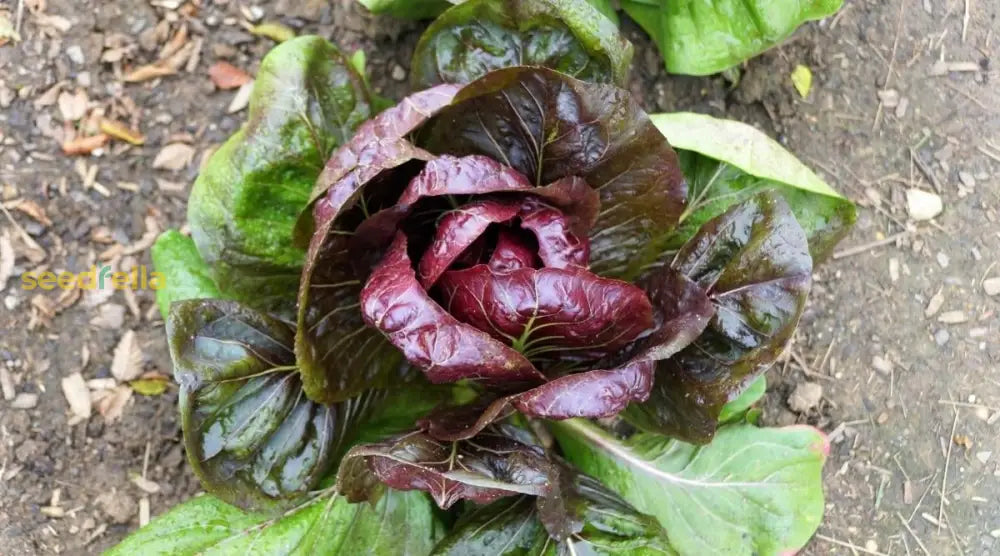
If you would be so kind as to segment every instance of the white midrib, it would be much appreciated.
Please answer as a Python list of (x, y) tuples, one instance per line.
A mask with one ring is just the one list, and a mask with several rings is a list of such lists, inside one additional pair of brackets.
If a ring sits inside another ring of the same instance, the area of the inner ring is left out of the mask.
[(761, 482), (728, 482), (708, 481), (687, 478), (664, 471), (642, 458), (591, 426), (574, 420), (564, 421), (561, 425), (571, 429), (583, 436), (614, 457), (626, 464), (658, 479), (671, 483), (688, 486), (708, 488), (749, 488), (772, 487), (777, 486), (773, 483)]

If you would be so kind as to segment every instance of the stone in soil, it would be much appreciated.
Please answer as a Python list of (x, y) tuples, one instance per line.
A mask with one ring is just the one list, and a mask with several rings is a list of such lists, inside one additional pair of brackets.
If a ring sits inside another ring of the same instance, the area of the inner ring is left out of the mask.
[(798, 413), (805, 413), (817, 406), (822, 398), (823, 390), (822, 386), (816, 383), (808, 382), (803, 382), (798, 384), (787, 400), (789, 408)]

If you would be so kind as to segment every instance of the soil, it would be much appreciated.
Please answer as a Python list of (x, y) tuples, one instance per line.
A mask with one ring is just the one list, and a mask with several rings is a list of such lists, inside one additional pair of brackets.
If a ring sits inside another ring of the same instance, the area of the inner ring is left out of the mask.
[[(1000, 83), (995, 52), (1000, 44), (1000, 0), (848, 0), (838, 16), (802, 27), (789, 41), (744, 65), (737, 86), (720, 76), (697, 78), (666, 75), (654, 46), (627, 17), (622, 28), (637, 47), (631, 89), (650, 111), (692, 110), (749, 122), (772, 135), (860, 205), (858, 223), (836, 257), (817, 270), (811, 303), (789, 354), (770, 372), (764, 419), (769, 424), (810, 423), (832, 433), (832, 450), (825, 471), (827, 515), (807, 554), (997, 554), (1000, 548), (1000, 297), (985, 294), (983, 278), (1000, 276)], [(141, 371), (154, 379), (171, 371), (151, 292), (73, 297), (21, 289), (18, 275), (34, 268), (82, 270), (107, 259), (120, 270), (149, 263), (144, 234), (183, 224), (185, 199), (201, 158), (239, 126), (246, 112), (226, 113), (235, 91), (215, 91), (206, 68), (221, 58), (252, 74), (273, 41), (250, 34), (240, 23), (257, 16), (330, 38), (347, 50), (365, 49), (376, 88), (396, 99), (406, 88), (407, 61), (421, 26), (370, 17), (351, 0), (280, 0), (257, 7), (244, 2), (100, 0), (24, 0), (20, 42), (0, 47), (0, 185), (7, 214), (0, 217), (0, 237), (6, 235), (17, 256), (12, 278), (0, 287), (0, 366), (14, 399), (0, 399), (0, 554), (98, 553), (138, 527), (144, 506), (154, 517), (199, 490), (185, 464), (172, 386), (160, 395), (128, 394), (96, 404), (89, 418), (74, 418), (63, 389), (63, 378), (78, 373), (98, 387), (114, 386), (113, 355), (125, 332), (134, 329), (141, 351)], [(65, 156), (59, 145), (74, 128), (62, 120), (77, 107), (49, 91), (59, 83), (63, 92), (84, 91), (87, 111), (99, 110), (145, 133), (142, 147), (117, 141), (88, 157)], [(185, 24), (198, 58), (173, 75), (135, 83), (122, 82), (125, 71), (156, 60), (169, 37)], [(912, 221), (906, 209), (906, 190), (940, 191), (945, 211), (933, 221)], [(171, 142), (191, 145), (197, 155), (174, 170), (151, 168), (162, 148)], [(787, 399), (805, 382), (823, 388), (817, 405), (792, 411)], [(803, 100), (788, 78), (799, 63), (812, 68), (813, 91)], [(14, 21), (20, 1), (0, 0)], [(30, 249), (24, 233), (43, 251)]]

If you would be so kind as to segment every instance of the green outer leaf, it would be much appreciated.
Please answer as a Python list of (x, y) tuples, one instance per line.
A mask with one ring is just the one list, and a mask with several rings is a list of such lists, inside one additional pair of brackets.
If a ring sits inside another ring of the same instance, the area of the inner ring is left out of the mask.
[(827, 17), (840, 9), (843, 0), (684, 0), (621, 0), (622, 7), (656, 42), (664, 59), (667, 70), (673, 73), (696, 75), (707, 75), (719, 72), (761, 53), (788, 37), (803, 22)]
[(755, 403), (761, 399), (766, 392), (767, 385), (766, 380), (766, 375), (761, 375), (753, 381), (747, 389), (740, 394), (737, 398), (723, 406), (722, 410), (719, 416), (719, 423), (727, 423), (743, 416)]
[(585, 0), (594, 7), (617, 26), (620, 24), (619, 18), (611, 0)]
[(615, 23), (590, 3), (579, 0), (469, 0), (449, 9), (431, 24), (421, 37), (414, 52), (411, 65), (411, 77), (415, 90), (444, 82), (469, 83), (493, 70), (514, 65), (546, 65), (586, 81), (611, 82), (623, 86), (627, 83), (633, 51), (632, 45), (619, 33)]
[(293, 307), (304, 251), (292, 244), (292, 229), (299, 213), (307, 203), (311, 189), (331, 151), (351, 136), (355, 128), (372, 115), (372, 99), (362, 76), (357, 73), (349, 59), (323, 38), (305, 35), (285, 42), (274, 48), (262, 61), (250, 102), (248, 123), (214, 153), (194, 185), (188, 207), (192, 236), (206, 262), (214, 269), (216, 282), (223, 292), (258, 309), (287, 312)]
[(156, 301), (163, 319), (167, 319), (171, 303), (187, 299), (216, 298), (222, 297), (215, 283), (211, 277), (211, 270), (202, 259), (192, 239), (171, 228), (161, 234), (151, 248), (151, 255), (155, 271), (163, 274), (161, 286), (156, 292)]
[[(663, 248), (676, 248), (695, 232), (705, 222), (724, 211), (732, 205), (764, 189), (777, 189), (788, 203), (807, 236), (813, 261), (822, 261), (828, 257), (837, 243), (846, 236), (856, 219), (855, 205), (828, 185), (792, 154), (764, 133), (745, 123), (688, 112), (653, 114), (651, 120), (679, 153), (684, 172), (689, 184), (689, 200), (698, 205), (694, 211), (687, 214), (671, 244)], [(709, 182), (712, 189), (703, 197), (704, 188)], [(717, 160), (728, 165), (720, 171)]]
[(624, 441), (616, 439), (589, 422), (577, 420), (550, 423), (554, 433), (569, 460), (620, 494), (640, 511), (654, 515), (665, 528), (673, 548), (683, 555), (743, 555), (788, 553), (803, 547), (820, 524), (824, 509), (821, 472), (829, 447), (824, 436), (817, 430), (801, 426), (776, 429), (762, 429), (746, 424), (733, 424), (720, 428), (713, 443), (703, 446), (695, 446), (654, 434), (640, 433)]
[(401, 554), (420, 556), (428, 554), (443, 532), (443, 525), (438, 519), (429, 500), (421, 494), (387, 491), (376, 504), (350, 504), (343, 498), (325, 496), (273, 520), (266, 520), (263, 516), (246, 513), (211, 496), (200, 496), (177, 506), (126, 538), (123, 542), (106, 552), (104, 556), (157, 556), (278, 554), (309, 556), (318, 555)]
[(447, 0), (359, 0), (368, 10), (375, 14), (383, 14), (403, 19), (432, 19), (455, 3)]

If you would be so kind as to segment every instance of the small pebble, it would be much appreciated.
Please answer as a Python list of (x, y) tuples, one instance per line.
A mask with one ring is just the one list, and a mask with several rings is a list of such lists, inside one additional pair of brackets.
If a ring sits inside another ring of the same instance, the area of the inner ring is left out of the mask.
[(959, 171), (958, 174), (959, 178), (963, 185), (971, 189), (976, 186), (976, 181), (974, 177), (970, 173), (963, 171)]
[(938, 329), (934, 334), (934, 338), (936, 342), (939, 346), (943, 346), (949, 341), (950, 337), (950, 333), (945, 329)]
[(960, 324), (968, 321), (968, 318), (964, 312), (956, 310), (954, 311), (947, 311), (941, 314), (938, 318), (939, 322), (947, 324)]
[(984, 290), (987, 295), (991, 296), (995, 296), (1000, 295), (1000, 276), (995, 278), (991, 278), (983, 281), (982, 285)]
[(74, 64), (78, 65), (82, 65), (85, 63), (85, 59), (84, 54), (81, 47), (77, 45), (70, 45), (66, 50), (66, 54)]
[(918, 189), (910, 189), (906, 191), (907, 203), (907, 209), (911, 218), (918, 221), (930, 220), (940, 214), (943, 209), (943, 203), (940, 197), (934, 193)]
[(889, 261), (889, 271), (891, 282), (897, 282), (899, 278), (899, 261), (895, 258), (891, 258)]
[(822, 398), (823, 390), (822, 386), (816, 383), (808, 382), (802, 382), (797, 385), (795, 389), (789, 397), (787, 401), (789, 408), (799, 413), (804, 413), (817, 406)]
[(400, 82), (406, 80), (406, 70), (402, 66), (395, 63), (391, 71), (391, 77), (395, 80)]
[(15, 409), (31, 409), (37, 406), (38, 400), (38, 394), (22, 392), (16, 395), (10, 406)]
[(992, 455), (992, 451), (984, 451), (980, 452), (977, 452), (976, 457), (982, 464), (987, 464), (990, 459)]
[(940, 252), (936, 255), (936, 259), (939, 265), (943, 268), (947, 268), (950, 263), (950, 258), (944, 252)]
[(898, 120), (904, 118), (907, 113), (910, 102), (908, 97), (902, 97), (899, 102), (895, 109), (895, 115)]
[(876, 541), (871, 539), (865, 542), (865, 549), (871, 553), (875, 553), (878, 552), (878, 545)]

